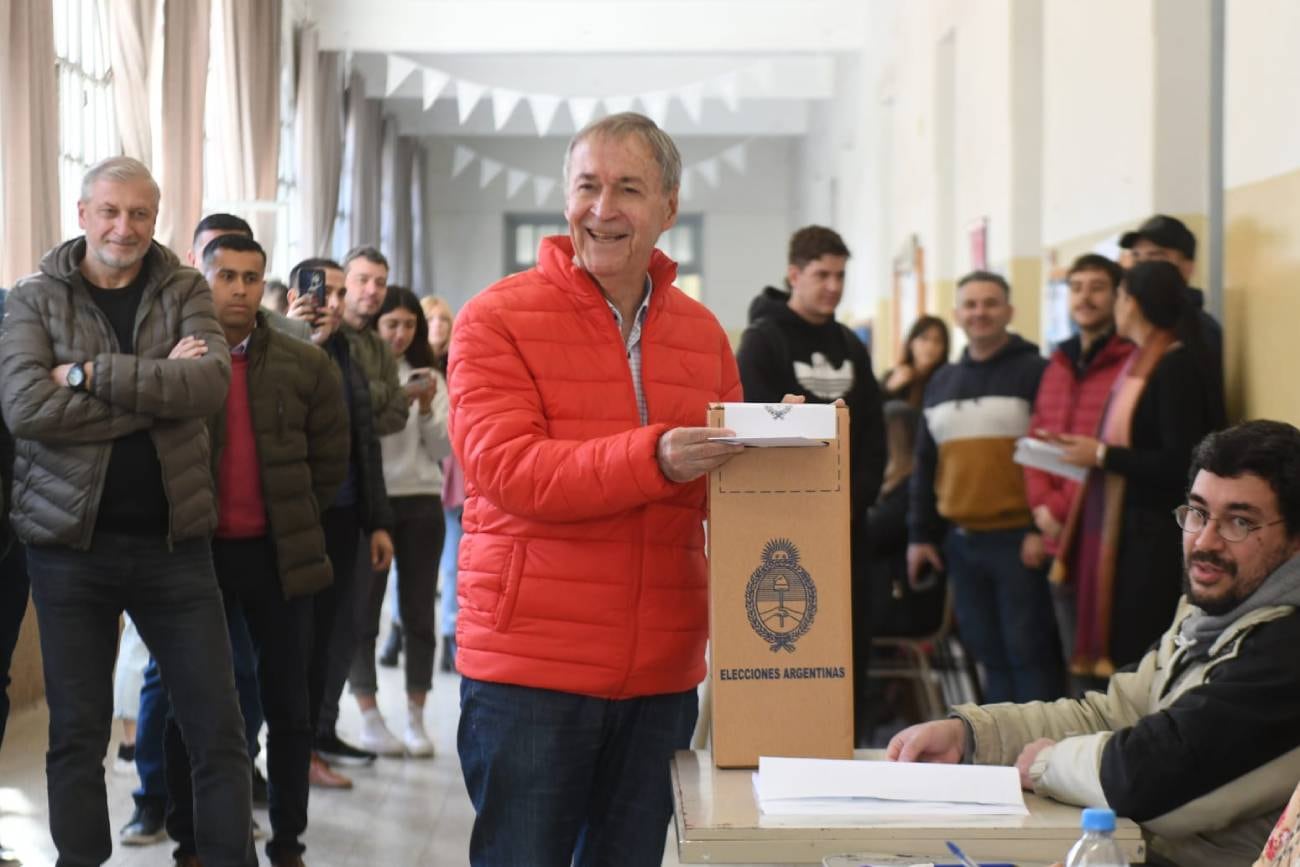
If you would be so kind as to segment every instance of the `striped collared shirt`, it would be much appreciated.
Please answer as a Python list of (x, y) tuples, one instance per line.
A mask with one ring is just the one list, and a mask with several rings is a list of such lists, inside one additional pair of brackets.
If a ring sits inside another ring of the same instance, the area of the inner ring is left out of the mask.
[[(642, 382), (642, 356), (640, 343), (643, 325), (647, 314), (653, 286), (651, 279), (647, 274), (645, 292), (641, 303), (635, 314), (633, 327), (625, 342), (625, 346), (635, 392), (640, 421), (643, 426), (648, 423), (648, 410)], [(605, 300), (611, 311), (621, 336), (623, 324), (623, 315), (607, 296)]]

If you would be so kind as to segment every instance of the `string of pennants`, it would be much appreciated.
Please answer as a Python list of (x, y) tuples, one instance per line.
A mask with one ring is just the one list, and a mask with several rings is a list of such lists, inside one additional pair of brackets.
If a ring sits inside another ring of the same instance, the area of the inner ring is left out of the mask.
[[(485, 188), (504, 172), (506, 181), (506, 197), (511, 200), (526, 187), (531, 186), (536, 206), (541, 208), (560, 182), (555, 176), (540, 175), (502, 163), (464, 145), (459, 144), (454, 147), (451, 178), (458, 177), (477, 161), (479, 165), (479, 188)], [(712, 188), (717, 188), (722, 179), (721, 168), (724, 164), (743, 176), (747, 172), (749, 139), (729, 147), (711, 157), (683, 166), (679, 198), (689, 201), (693, 197), (694, 179), (697, 175)]]
[(662, 127), (672, 100), (680, 104), (693, 123), (700, 124), (705, 93), (716, 93), (731, 112), (739, 111), (740, 87), (743, 79), (750, 78), (763, 93), (772, 88), (774, 71), (771, 62), (761, 61), (705, 79), (674, 88), (611, 96), (563, 96), (546, 93), (531, 93), (480, 83), (454, 76), (444, 70), (422, 65), (403, 57), (389, 54), (387, 58), (385, 97), (390, 96), (412, 75), (418, 72), (421, 78), (424, 111), (428, 111), (440, 95), (449, 88), (456, 98), (460, 125), (464, 124), (474, 109), (485, 96), (491, 101), (494, 128), (501, 131), (521, 101), (529, 104), (538, 136), (547, 136), (561, 104), (566, 104), (577, 130), (592, 120), (601, 103), (610, 114), (631, 110), (638, 104), (643, 112)]

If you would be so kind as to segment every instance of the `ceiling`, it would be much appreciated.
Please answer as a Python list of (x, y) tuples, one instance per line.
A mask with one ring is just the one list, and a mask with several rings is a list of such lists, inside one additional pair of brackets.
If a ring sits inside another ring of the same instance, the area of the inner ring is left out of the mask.
[[(836, 56), (861, 51), (866, 41), (870, 7), (866, 0), (365, 0), (296, 0), (289, 8), (319, 28), (321, 49), (344, 52), (364, 78), (369, 95), (386, 100), (385, 112), (397, 119), (403, 134), (425, 136), (539, 136), (570, 136), (584, 116), (628, 108), (652, 114), (674, 136), (736, 137), (797, 136), (807, 133), (810, 105), (833, 96)], [(426, 88), (438, 91), (426, 111)]]

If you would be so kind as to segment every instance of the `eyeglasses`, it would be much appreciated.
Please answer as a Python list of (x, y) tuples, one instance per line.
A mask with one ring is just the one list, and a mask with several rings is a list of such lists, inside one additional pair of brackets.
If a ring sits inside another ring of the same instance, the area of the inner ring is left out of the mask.
[(1213, 519), (1218, 534), (1224, 541), (1236, 543), (1244, 541), (1253, 533), (1261, 529), (1284, 522), (1284, 518), (1262, 524), (1255, 524), (1241, 517), (1218, 518), (1199, 508), (1188, 505), (1181, 505), (1172, 512), (1178, 525), (1184, 532), (1191, 534), (1200, 534)]

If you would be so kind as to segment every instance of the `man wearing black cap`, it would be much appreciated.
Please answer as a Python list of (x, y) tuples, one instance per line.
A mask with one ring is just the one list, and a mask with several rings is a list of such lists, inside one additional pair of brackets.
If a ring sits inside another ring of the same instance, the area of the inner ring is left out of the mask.
[(1197, 243), (1196, 237), (1183, 222), (1172, 216), (1157, 213), (1134, 230), (1126, 233), (1120, 238), (1120, 246), (1131, 251), (1135, 262), (1152, 260), (1167, 261), (1175, 265), (1188, 283), (1187, 300), (1197, 312), (1204, 342), (1222, 382), (1223, 360), (1223, 346), (1222, 327), (1204, 308), (1204, 291), (1190, 286), (1194, 269)]

